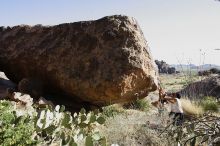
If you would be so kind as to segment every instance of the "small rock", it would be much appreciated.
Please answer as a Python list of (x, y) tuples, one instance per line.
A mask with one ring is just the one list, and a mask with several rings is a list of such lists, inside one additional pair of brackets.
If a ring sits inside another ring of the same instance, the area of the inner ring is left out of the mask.
[(51, 101), (44, 99), (46, 98), (40, 97), (38, 101), (38, 103), (40, 106), (51, 105), (53, 108), (54, 106), (54, 105)]
[(30, 97), (30, 95), (21, 93), (19, 92), (14, 92), (14, 98), (19, 100), (27, 104), (25, 105), (27, 106), (31, 106), (33, 103), (33, 98)]

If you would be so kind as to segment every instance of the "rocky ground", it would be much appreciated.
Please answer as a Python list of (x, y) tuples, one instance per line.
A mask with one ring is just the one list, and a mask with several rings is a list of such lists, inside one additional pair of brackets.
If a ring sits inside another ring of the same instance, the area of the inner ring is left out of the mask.
[[(168, 115), (169, 111), (169, 105), (165, 105), (165, 109), (162, 114), (159, 114), (158, 109), (152, 106), (146, 111), (135, 110), (127, 109), (122, 109), (125, 111), (122, 113), (116, 114), (116, 116), (108, 119), (105, 125), (100, 128), (101, 132), (110, 140), (109, 143), (113, 143), (126, 146), (126, 145), (139, 146), (145, 146), (152, 145), (159, 146), (159, 145), (163, 146), (167, 145), (168, 146), (172, 145), (167, 141), (166, 135), (160, 135), (164, 128), (169, 124), (170, 120)], [(187, 81), (186, 76), (182, 74), (175, 74), (171, 75), (165, 74), (160, 75), (160, 79), (163, 84), (164, 89), (169, 92), (176, 92), (181, 90), (186, 87)], [(202, 114), (203, 112), (201, 107), (197, 107), (197, 105), (193, 104), (193, 101), (187, 99), (189, 98), (183, 98), (182, 102), (185, 114)], [(158, 92), (152, 92), (145, 100), (150, 103), (154, 101), (158, 100)], [(194, 82), (202, 80), (202, 78), (198, 76), (193, 76), (190, 80)], [(117, 105), (115, 108), (119, 108)]]
[[(107, 144), (117, 144), (121, 146), (131, 145), (132, 146), (144, 146), (149, 145), (162, 146), (169, 145), (166, 135), (160, 135), (164, 128), (169, 124), (170, 120), (168, 116), (169, 110), (169, 105), (164, 106), (166, 107), (163, 113), (159, 115), (158, 109), (152, 106), (151, 106), (150, 102), (158, 100), (158, 92), (156, 91), (149, 94), (144, 100), (148, 104), (145, 106), (149, 107), (145, 110), (142, 110), (137, 108), (133, 108), (134, 105), (124, 107), (122, 104), (115, 104), (111, 106), (108, 106), (103, 109), (103, 115), (106, 116), (106, 121), (104, 125), (99, 125), (96, 127), (100, 133), (100, 134), (104, 136), (108, 139)], [(164, 74), (160, 76), (160, 80), (165, 90), (169, 92), (174, 92), (179, 91), (185, 87), (188, 81), (185, 75), (181, 74), (177, 74), (171, 75)], [(32, 106), (33, 100), (29, 95), (18, 93), (20, 92), (15, 92), (16, 98), (28, 103), (28, 104), (24, 106), (19, 101), (18, 103), (14, 102), (16, 108), (18, 113), (23, 114), (28, 111), (30, 112), (34, 110)], [(0, 94), (3, 95), (7, 94), (7, 87), (16, 87), (16, 85), (11, 82), (2, 72), (1, 77), (0, 84), (1, 90)], [(200, 81), (202, 77), (194, 76), (190, 81)], [(190, 104), (193, 104), (189, 101), (186, 101), (186, 105), (188, 105), (184, 107), (189, 107)], [(195, 109), (194, 105), (191, 105), (191, 109), (195, 111), (199, 109)]]

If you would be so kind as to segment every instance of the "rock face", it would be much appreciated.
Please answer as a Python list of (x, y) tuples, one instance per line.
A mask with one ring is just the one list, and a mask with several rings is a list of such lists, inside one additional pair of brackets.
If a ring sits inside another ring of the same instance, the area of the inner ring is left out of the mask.
[(190, 98), (201, 98), (205, 96), (212, 96), (217, 98), (220, 99), (220, 76), (212, 76), (214, 77), (210, 77), (201, 81), (196, 82), (189, 85), (184, 89), (180, 92), (181, 94)]
[(142, 32), (135, 19), (125, 16), (116, 15), (107, 17), (94, 21), (88, 21), (62, 24), (54, 26), (43, 26), (39, 25), (33, 26), (28, 26), (2, 27), (0, 29), (0, 69), (4, 71), (11, 80), (17, 83), (23, 79), (38, 81), (43, 87), (43, 93), (59, 94), (71, 97), (74, 100), (68, 102), (82, 101), (97, 105), (102, 105), (111, 103), (132, 101), (137, 98), (142, 98), (148, 95), (149, 92), (157, 89), (157, 72), (155, 69), (155, 64), (150, 53)]

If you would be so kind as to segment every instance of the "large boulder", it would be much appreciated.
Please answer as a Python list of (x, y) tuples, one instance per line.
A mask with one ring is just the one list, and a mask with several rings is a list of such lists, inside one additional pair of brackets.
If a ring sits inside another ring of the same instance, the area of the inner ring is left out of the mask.
[(213, 76), (200, 81), (195, 82), (190, 84), (182, 90), (179, 92), (184, 96), (186, 96), (193, 99), (194, 98), (201, 98), (205, 96), (212, 96), (218, 98), (216, 99), (220, 99), (220, 77), (219, 75), (217, 76)]
[(156, 90), (157, 86), (157, 70), (155, 70), (155, 64), (150, 53), (149, 49), (142, 32), (138, 24), (134, 18), (118, 15), (107, 17), (94, 21), (87, 21), (62, 24), (54, 26), (43, 26), (39, 25), (33, 26), (27, 26), (27, 25), (3, 28), (5, 27), (0, 27), (0, 67), (7, 75), (11, 80), (17, 83), (25, 78), (25, 83), (29, 83), (33, 80), (39, 82), (43, 87), (43, 93), (53, 94), (67, 96), (73, 99), (67, 102), (82, 101), (97, 105), (102, 105), (111, 103), (132, 101), (138, 98), (142, 98), (148, 95), (149, 92)]

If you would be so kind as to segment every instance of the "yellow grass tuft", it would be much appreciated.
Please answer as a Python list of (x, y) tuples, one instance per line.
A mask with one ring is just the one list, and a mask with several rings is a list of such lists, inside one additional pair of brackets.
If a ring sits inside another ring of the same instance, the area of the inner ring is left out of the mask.
[(182, 99), (181, 100), (183, 110), (186, 115), (200, 115), (204, 113), (204, 111), (202, 107), (200, 106), (194, 101), (184, 98)]

